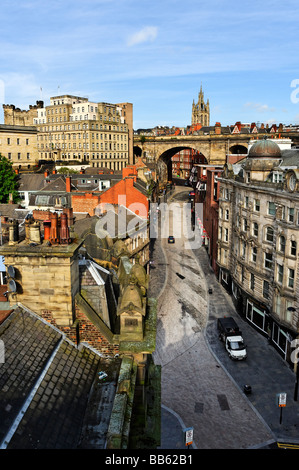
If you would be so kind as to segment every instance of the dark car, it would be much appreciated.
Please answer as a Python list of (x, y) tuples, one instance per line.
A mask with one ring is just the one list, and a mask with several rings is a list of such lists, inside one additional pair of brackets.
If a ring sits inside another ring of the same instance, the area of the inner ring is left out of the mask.
[(169, 236), (168, 239), (168, 243), (175, 243), (175, 240), (173, 236)]

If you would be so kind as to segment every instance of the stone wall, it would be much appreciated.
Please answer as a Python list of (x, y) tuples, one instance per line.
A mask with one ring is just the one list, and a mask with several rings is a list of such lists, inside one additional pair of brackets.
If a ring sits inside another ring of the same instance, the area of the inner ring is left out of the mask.
[(19, 302), (40, 315), (45, 311), (52, 312), (58, 327), (69, 326), (73, 324), (75, 307), (74, 302), (75, 295), (79, 290), (79, 271), (78, 262), (74, 253), (79, 246), (73, 243), (73, 251), (72, 255), (63, 253), (63, 248), (60, 246), (60, 252), (54, 252), (52, 246), (48, 248), (47, 253), (40, 253), (37, 247), (36, 253), (18, 253), (14, 252), (14, 247), (9, 247), (5, 254), (6, 266), (12, 265), (15, 269), (16, 273), (16, 277), (17, 291), (15, 295), (10, 295), (11, 304)]

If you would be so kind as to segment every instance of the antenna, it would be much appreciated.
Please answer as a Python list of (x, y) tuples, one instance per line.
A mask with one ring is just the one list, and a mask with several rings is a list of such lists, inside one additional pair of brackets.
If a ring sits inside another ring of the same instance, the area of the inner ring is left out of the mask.
[(9, 286), (10, 291), (7, 292), (9, 293), (15, 293), (17, 289), (17, 287), (15, 282), (12, 278), (8, 283), (8, 288)]
[(15, 270), (13, 266), (8, 266), (7, 271), (9, 275), (10, 278), (14, 278), (15, 276)]
[(10, 279), (8, 283), (8, 288), (11, 289), (2, 294), (5, 296), (7, 296), (7, 294), (12, 294), (16, 292), (17, 288), (15, 281), (12, 279)]

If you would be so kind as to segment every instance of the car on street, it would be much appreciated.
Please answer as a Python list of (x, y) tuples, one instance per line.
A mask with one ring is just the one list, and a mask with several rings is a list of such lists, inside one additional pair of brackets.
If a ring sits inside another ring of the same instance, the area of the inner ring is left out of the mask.
[(173, 236), (172, 235), (168, 237), (168, 243), (175, 243), (175, 240)]

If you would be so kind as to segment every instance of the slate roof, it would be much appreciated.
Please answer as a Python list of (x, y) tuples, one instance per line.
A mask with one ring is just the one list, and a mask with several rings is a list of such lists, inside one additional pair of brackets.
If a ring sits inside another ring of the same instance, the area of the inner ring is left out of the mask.
[[(63, 333), (44, 321), (36, 315), (23, 307), (18, 307), (0, 324), (0, 339), (5, 348), (5, 360), (0, 363), (0, 448), (15, 449), (64, 449), (87, 448), (104, 448), (116, 390), (117, 380), (121, 362), (119, 358), (104, 358), (86, 346), (78, 348), (64, 337)], [(99, 380), (98, 372), (104, 370), (108, 375), (105, 383)]]
[(3, 217), (14, 218), (15, 214), (15, 210), (19, 208), (20, 207), (19, 204), (8, 204), (10, 203), (4, 204), (5, 203), (1, 204), (0, 205), (0, 215)]
[(286, 150), (282, 150), (282, 161), (280, 166), (287, 167), (299, 167), (299, 149), (288, 149)]
[(126, 238), (129, 232), (140, 233), (146, 232), (147, 228), (147, 220), (137, 215), (124, 206), (119, 204), (118, 211), (109, 210), (105, 213), (103, 217), (98, 219), (98, 224), (97, 229), (100, 230), (100, 228), (104, 229), (109, 234), (112, 239), (117, 238)]
[(18, 190), (21, 191), (37, 191), (41, 190), (44, 186), (45, 182), (45, 179), (44, 174), (35, 173), (33, 174), (20, 174), (18, 178), (18, 186), (19, 184)]

